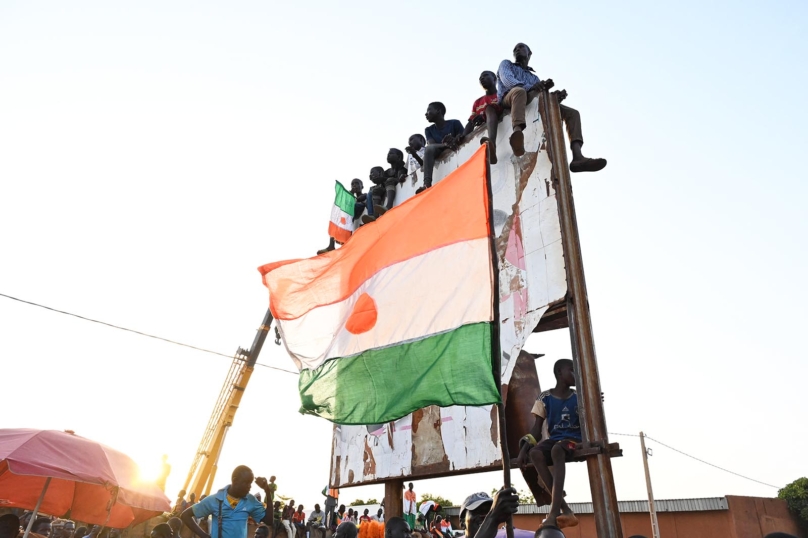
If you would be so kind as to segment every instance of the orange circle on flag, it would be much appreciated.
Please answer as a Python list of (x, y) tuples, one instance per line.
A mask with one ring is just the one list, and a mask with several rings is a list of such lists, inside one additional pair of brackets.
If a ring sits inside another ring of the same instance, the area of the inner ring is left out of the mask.
[(346, 330), (353, 334), (360, 334), (369, 331), (375, 326), (377, 319), (377, 311), (376, 304), (373, 298), (366, 293), (361, 294), (345, 324)]

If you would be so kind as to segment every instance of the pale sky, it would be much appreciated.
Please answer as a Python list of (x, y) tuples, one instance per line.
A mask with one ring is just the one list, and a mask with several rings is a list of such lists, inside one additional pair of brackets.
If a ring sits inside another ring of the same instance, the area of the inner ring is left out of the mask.
[[(573, 179), (609, 431), (635, 434), (641, 430), (685, 452), (767, 483), (783, 486), (806, 473), (799, 447), (808, 443), (804, 389), (808, 366), (802, 335), (807, 324), (806, 175), (799, 161), (806, 145), (805, 67), (808, 5), (803, 2), (448, 2), (15, 2), (0, 2), (0, 194), (3, 262), (0, 266), (0, 292), (228, 354), (250, 344), (268, 303), (256, 267), (269, 261), (310, 256), (325, 245), (334, 180), (365, 179), (371, 166), (384, 164), (388, 147), (404, 148), (409, 135), (424, 130), (426, 104), (441, 99), (451, 118), (467, 119), (473, 100), (483, 93), (477, 82), (480, 71), (495, 69), (519, 40), (531, 45), (536, 73), (570, 92), (567, 104), (582, 111), (586, 154), (610, 159), (605, 171)], [(167, 452), (174, 469), (167, 487), (172, 499), (182, 483), (229, 366), (229, 360), (62, 316), (0, 297), (0, 351), (5, 373), (2, 427), (70, 429), (130, 454), (148, 470)], [(296, 376), (259, 367), (253, 376), (222, 455), (215, 489), (227, 484), (232, 467), (247, 463), (259, 475), (277, 474), (280, 492), (312, 507), (328, 479), (331, 423), (299, 414)], [(777, 490), (722, 473), (649, 441), (656, 498), (738, 495), (773, 496)], [(620, 500), (646, 497), (638, 439), (617, 437), (625, 456), (612, 461)], [(501, 475), (493, 473), (419, 482), (415, 491), (436, 493), (459, 503), (467, 494), (501, 485)], [(567, 331), (531, 336), (526, 349), (548, 355), (537, 363), (543, 388), (552, 386), (552, 362), (571, 355)], [(568, 501), (590, 501), (585, 465), (569, 466)], [(259, 362), (291, 369), (292, 361), (268, 339)], [(383, 496), (382, 485), (343, 490), (342, 500)]]

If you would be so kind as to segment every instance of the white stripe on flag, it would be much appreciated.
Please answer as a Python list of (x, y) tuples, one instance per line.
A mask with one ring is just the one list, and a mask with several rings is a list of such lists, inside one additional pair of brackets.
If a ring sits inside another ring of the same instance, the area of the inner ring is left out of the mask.
[[(329, 359), (354, 355), (367, 350), (389, 346), (453, 329), (469, 323), (492, 321), (492, 275), (489, 238), (481, 238), (453, 244), (384, 268), (366, 281), (348, 298), (337, 303), (316, 308), (294, 320), (278, 320), (288, 350), (300, 367), (314, 369)], [(367, 332), (358, 335), (350, 333), (344, 326), (358, 299), (365, 292), (375, 300), (378, 315), (375, 326)]]
[(349, 215), (341, 209), (335, 204), (332, 208), (331, 218), (331, 222), (337, 226), (345, 230), (353, 232), (353, 217)]

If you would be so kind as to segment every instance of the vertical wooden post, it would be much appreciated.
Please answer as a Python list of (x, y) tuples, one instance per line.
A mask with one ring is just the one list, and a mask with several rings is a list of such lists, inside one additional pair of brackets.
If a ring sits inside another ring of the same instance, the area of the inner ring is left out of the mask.
[(653, 538), (660, 538), (657, 516), (652, 488), (648, 459), (648, 452), (645, 445), (644, 439), (645, 437), (643, 432), (641, 431), (639, 435), (641, 443), (641, 447), (643, 455), (643, 459), (644, 467), (647, 489), (652, 530)]
[(404, 483), (404, 479), (395, 479), (385, 481), (384, 512), (385, 521), (392, 517), (403, 517), (403, 503)]
[(556, 96), (545, 90), (541, 94), (540, 107), (542, 122), (547, 140), (557, 201), (567, 281), (567, 311), (573, 358), (576, 370), (579, 405), (584, 441), (601, 449), (598, 454), (586, 457), (597, 533), (598, 538), (623, 538), (608, 445), (608, 440), (604, 413), (601, 398), (601, 391), (578, 231), (560, 109)]

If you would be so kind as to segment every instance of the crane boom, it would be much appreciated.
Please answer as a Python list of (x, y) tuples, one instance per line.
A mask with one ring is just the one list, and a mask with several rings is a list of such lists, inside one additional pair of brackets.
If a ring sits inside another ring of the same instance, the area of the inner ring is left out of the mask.
[(247, 351), (241, 348), (237, 349), (230, 367), (191, 466), (183, 489), (188, 493), (194, 492), (197, 499), (203, 494), (210, 494), (217, 469), (218, 460), (222, 449), (228, 428), (232, 425), (237, 410), (252, 373), (273, 319), (268, 308), (262, 323), (258, 329), (251, 348)]

